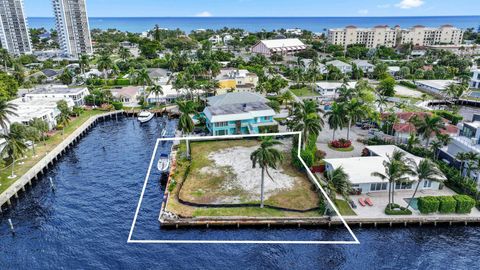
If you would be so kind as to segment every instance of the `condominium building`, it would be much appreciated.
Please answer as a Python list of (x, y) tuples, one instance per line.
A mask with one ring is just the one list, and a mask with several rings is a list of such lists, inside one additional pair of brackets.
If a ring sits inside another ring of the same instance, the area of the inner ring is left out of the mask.
[(59, 42), (64, 55), (70, 57), (77, 58), (82, 54), (91, 54), (93, 51), (88, 19), (86, 5), (86, 0), (52, 0), (56, 19), (56, 24), (59, 37)]
[(0, 44), (2, 48), (6, 49), (9, 53), (17, 56), (23, 54), (28, 54), (32, 53), (32, 46), (26, 18), (24, 13), (23, 0), (0, 0)]
[(461, 44), (463, 40), (463, 30), (456, 28), (451, 25), (444, 25), (438, 28), (429, 28), (418, 25), (408, 29), (401, 29), (398, 25), (393, 28), (391, 28), (385, 25), (381, 25), (373, 28), (358, 28), (355, 26), (347, 26), (346, 28), (336, 29), (330, 29), (328, 32), (328, 41), (330, 44), (346, 46), (354, 44), (362, 44), (369, 48), (375, 48), (379, 46), (394, 47), (404, 44), (411, 43), (416, 46), (425, 46), (441, 44)]

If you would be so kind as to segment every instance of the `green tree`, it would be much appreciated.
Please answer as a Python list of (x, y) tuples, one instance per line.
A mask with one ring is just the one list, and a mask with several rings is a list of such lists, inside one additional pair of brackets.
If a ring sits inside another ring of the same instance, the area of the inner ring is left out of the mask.
[(41, 132), (41, 136), (45, 144), (45, 138), (46, 138), (45, 134), (49, 131), (49, 127), (48, 123), (44, 120), (40, 118), (34, 118), (30, 124), (31, 127), (33, 127)]
[(17, 92), (19, 87), (17, 80), (13, 77), (5, 73), (0, 72), (0, 100), (9, 100), (14, 98), (17, 96)]
[(345, 197), (348, 197), (348, 193), (352, 190), (352, 186), (349, 180), (349, 175), (344, 171), (343, 167), (339, 167), (334, 170), (328, 171), (324, 173), (327, 183), (328, 194), (332, 201), (336, 201), (336, 194), (338, 193)]
[(276, 140), (271, 137), (262, 138), (260, 147), (251, 154), (250, 158), (252, 162), (252, 167), (256, 169), (257, 163), (259, 167), (260, 165), (261, 171), (261, 208), (264, 208), (264, 179), (265, 173), (269, 176), (272, 181), (274, 181), (270, 174), (268, 168), (277, 169), (277, 164), (283, 161), (284, 157), (280, 150), (274, 148), (274, 146), (283, 144)]
[(442, 118), (436, 115), (431, 116), (427, 114), (426, 113), (422, 120), (419, 117), (415, 116), (411, 119), (411, 124), (412, 122), (415, 126), (418, 134), (422, 136), (422, 138), (426, 141), (425, 146), (427, 149), (430, 144), (430, 142), (432, 134), (439, 134), (441, 129), (445, 126), (444, 125)]
[(303, 138), (302, 143), (312, 134), (318, 137), (319, 133), (322, 131), (324, 123), (323, 119), (318, 115), (317, 110), (317, 103), (314, 101), (308, 101), (308, 100), (302, 103), (296, 103), (294, 107), (293, 115), (294, 117), (294, 121), (293, 130), (298, 131), (302, 131), (302, 136)]
[(28, 146), (25, 145), (23, 135), (11, 132), (5, 134), (0, 134), (0, 138), (4, 140), (3, 144), (3, 148), (1, 152), (2, 156), (6, 156), (8, 158), (11, 169), (11, 175), (9, 178), (16, 178), (15, 171), (15, 163), (17, 159), (21, 158), (24, 154)]
[(97, 61), (97, 67), (99, 71), (103, 72), (104, 76), (105, 84), (107, 83), (108, 76), (108, 72), (113, 69), (115, 65), (109, 54), (105, 52), (102, 52), (99, 57)]
[(333, 131), (333, 140), (335, 140), (335, 134), (338, 129), (342, 129), (346, 124), (347, 120), (347, 115), (345, 109), (345, 105), (344, 103), (340, 103), (334, 102), (332, 106), (330, 111), (326, 112), (325, 116), (327, 117), (327, 122), (329, 126)]
[(345, 104), (345, 110), (348, 122), (347, 127), (347, 140), (351, 139), (350, 138), (350, 132), (351, 128), (356, 122), (366, 118), (367, 117), (368, 117), (369, 110), (367, 106), (363, 104), (356, 99), (351, 100)]
[[(178, 127), (179, 131), (180, 130), (185, 134), (189, 134), (193, 132), (195, 126), (192, 119), (189, 115), (195, 113), (197, 105), (193, 101), (189, 100), (177, 100), (176, 103), (181, 114), (179, 118)], [(187, 152), (187, 157), (190, 158), (190, 145), (188, 140), (186, 140)]]
[(16, 114), (17, 105), (15, 105), (11, 103), (9, 103), (5, 100), (0, 99), (0, 126), (4, 131), (8, 130), (8, 127), (10, 123), (9, 118), (9, 116), (18, 116), (17, 112)]
[(150, 77), (147, 69), (143, 68), (145, 69), (138, 70), (136, 73), (135, 79), (136, 83), (143, 86), (143, 90), (142, 90), (144, 102), (146, 101), (147, 87), (153, 84), (153, 82)]
[(437, 168), (436, 164), (427, 159), (425, 159), (420, 161), (418, 165), (414, 162), (412, 163), (413, 169), (412, 168), (413, 176), (417, 177), (417, 182), (415, 190), (406, 208), (408, 209), (411, 205), (412, 202), (415, 197), (419, 187), (422, 181), (427, 181), (438, 182), (442, 181), (443, 173)]
[(395, 79), (391, 76), (387, 76), (387, 77), (381, 80), (377, 89), (377, 90), (380, 94), (384, 96), (391, 97), (395, 95), (395, 89), (396, 83)]
[(156, 101), (156, 106), (159, 107), (159, 97), (163, 95), (163, 89), (161, 85), (157, 85), (155, 84), (149, 88), (149, 93), (154, 94), (154, 96), (156, 97), (157, 103)]

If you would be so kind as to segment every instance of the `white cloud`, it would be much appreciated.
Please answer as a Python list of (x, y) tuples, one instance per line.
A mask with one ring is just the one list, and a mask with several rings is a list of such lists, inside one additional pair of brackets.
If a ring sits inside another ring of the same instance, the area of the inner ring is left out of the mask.
[(424, 0), (402, 0), (401, 2), (395, 5), (395, 6), (400, 8), (403, 9), (407, 9), (416, 8), (421, 6), (425, 3)]
[(211, 13), (207, 11), (203, 11), (203, 12), (198, 13), (194, 16), (199, 17), (211, 17), (212, 15)]
[(358, 14), (363, 15), (367, 15), (369, 12), (369, 10), (365, 9), (360, 9), (362, 10), (358, 10)]

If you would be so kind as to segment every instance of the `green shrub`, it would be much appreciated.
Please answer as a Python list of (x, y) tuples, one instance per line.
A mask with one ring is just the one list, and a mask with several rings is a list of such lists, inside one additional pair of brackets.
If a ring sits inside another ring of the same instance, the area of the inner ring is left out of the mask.
[(302, 150), (301, 153), (301, 157), (308, 167), (313, 167), (315, 160), (314, 154), (316, 153), (309, 150)]
[(436, 197), (440, 203), (439, 208), (439, 212), (443, 214), (455, 213), (457, 205), (457, 201), (451, 196), (438, 196), (440, 197)]
[(418, 200), (418, 205), (419, 211), (423, 214), (427, 214), (434, 213), (438, 212), (439, 208), (440, 202), (436, 197), (430, 196), (426, 196), (428, 197), (420, 197)]
[(443, 110), (437, 110), (433, 112), (441, 117), (442, 117), (448, 120), (454, 125), (456, 125), (463, 120), (463, 116), (462, 116), (458, 114)]
[(173, 179), (172, 178), (169, 184), (168, 189), (169, 192), (173, 192), (173, 191), (175, 188), (177, 184), (177, 182)]
[(400, 81), (399, 84), (412, 89), (417, 89), (417, 85), (416, 85), (413, 83), (409, 81)]
[(385, 214), (388, 215), (412, 215), (412, 211), (408, 209), (397, 204), (389, 204), (385, 209)]
[(475, 205), (476, 204), (475, 200), (470, 197), (466, 195), (456, 195), (452, 197), (457, 201), (456, 209), (456, 213), (462, 214), (466, 214), (471, 212), (471, 210)]
[(123, 109), (123, 103), (119, 102), (111, 102), (111, 105), (116, 109), (114, 110), (119, 110)]

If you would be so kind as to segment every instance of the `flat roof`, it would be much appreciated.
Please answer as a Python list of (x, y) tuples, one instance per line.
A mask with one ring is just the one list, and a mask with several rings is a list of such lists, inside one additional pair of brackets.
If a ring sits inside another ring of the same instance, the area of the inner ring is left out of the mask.
[(207, 98), (208, 104), (211, 106), (219, 106), (233, 104), (241, 104), (258, 102), (267, 103), (268, 101), (269, 100), (264, 97), (256, 93), (244, 92), (236, 92), (232, 93), (229, 93), (221, 95), (219, 95)]
[(222, 115), (238, 114), (248, 112), (255, 111), (259, 111), (272, 110), (269, 106), (262, 102), (251, 102), (253, 103), (237, 104), (233, 104), (218, 106), (214, 106), (208, 107), (208, 108), (213, 116)]
[(32, 91), (26, 94), (27, 95), (49, 94), (77, 94), (83, 91), (87, 90), (87, 88), (86, 87), (80, 88), (70, 88), (66, 86), (62, 85), (54, 85), (50, 86), (40, 86), (36, 88)]
[(305, 46), (305, 44), (297, 38), (292, 38), (294, 39), (281, 39), (265, 40), (261, 40), (261, 44), (262, 42), (267, 48), (271, 49), (275, 48), (292, 47), (301, 47)]
[[(319, 82), (315, 84), (319, 87), (323, 89), (337, 89), (341, 87), (344, 83), (342, 82)], [(347, 85), (351, 88), (355, 88), (357, 83), (358, 82), (348, 82)]]
[(437, 89), (442, 90), (446, 88), (451, 84), (454, 83), (458, 83), (457, 81), (451, 80), (417, 80), (416, 83), (418, 84), (422, 84), (429, 87)]

